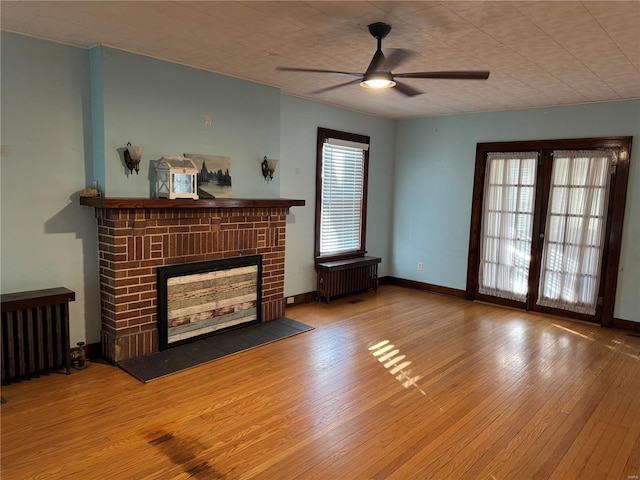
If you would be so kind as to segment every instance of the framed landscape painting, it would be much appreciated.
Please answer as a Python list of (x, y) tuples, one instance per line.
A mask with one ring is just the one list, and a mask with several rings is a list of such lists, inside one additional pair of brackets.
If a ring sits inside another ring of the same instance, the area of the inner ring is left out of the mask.
[(197, 177), (199, 198), (203, 199), (210, 198), (232, 198), (231, 158), (226, 157), (198, 154), (192, 154), (186, 153), (184, 156), (192, 159), (199, 171), (198, 178)]

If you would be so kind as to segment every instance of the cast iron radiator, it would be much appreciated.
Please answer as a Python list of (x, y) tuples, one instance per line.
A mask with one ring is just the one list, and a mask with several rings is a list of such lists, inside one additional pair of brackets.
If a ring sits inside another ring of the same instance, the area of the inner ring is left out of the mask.
[(316, 263), (317, 277), (317, 293), (319, 299), (324, 299), (328, 304), (331, 298), (360, 292), (372, 289), (377, 292), (378, 280), (378, 265), (382, 260), (377, 257), (359, 257), (350, 259), (327, 262), (322, 262)]
[(1, 294), (0, 353), (1, 365), (1, 379), (3, 383), (38, 376), (42, 373), (64, 369), (69, 375), (71, 364), (69, 330), (69, 318), (68, 303), (75, 300), (75, 292), (61, 287), (48, 289), (7, 294)]

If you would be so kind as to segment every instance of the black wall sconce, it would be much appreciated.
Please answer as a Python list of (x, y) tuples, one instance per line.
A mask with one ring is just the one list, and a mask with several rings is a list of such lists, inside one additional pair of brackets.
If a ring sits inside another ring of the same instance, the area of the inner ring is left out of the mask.
[(270, 181), (273, 177), (278, 161), (279, 160), (273, 159), (268, 159), (264, 155), (264, 159), (261, 164), (262, 172), (263, 176), (266, 181)]
[(135, 168), (136, 174), (140, 173), (139, 172), (139, 166), (142, 156), (144, 148), (143, 146), (134, 146), (128, 141), (127, 147), (124, 151), (124, 158), (126, 166), (130, 169), (131, 174)]

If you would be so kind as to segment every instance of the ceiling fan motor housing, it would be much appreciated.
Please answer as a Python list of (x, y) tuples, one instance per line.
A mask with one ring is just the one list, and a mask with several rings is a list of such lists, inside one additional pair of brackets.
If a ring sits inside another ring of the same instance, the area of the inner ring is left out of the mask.
[(382, 39), (386, 37), (390, 33), (391, 29), (391, 25), (383, 22), (377, 22), (369, 25), (368, 28), (370, 33), (374, 38), (378, 39)]

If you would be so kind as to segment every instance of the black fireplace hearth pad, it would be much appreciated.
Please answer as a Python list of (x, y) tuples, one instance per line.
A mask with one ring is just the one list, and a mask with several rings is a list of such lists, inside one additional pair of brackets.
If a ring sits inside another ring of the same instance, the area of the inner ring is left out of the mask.
[(240, 352), (308, 331), (313, 330), (313, 327), (285, 317), (281, 317), (275, 320), (225, 332), (144, 356), (129, 359), (119, 362), (118, 366), (128, 373), (144, 383), (206, 363)]

